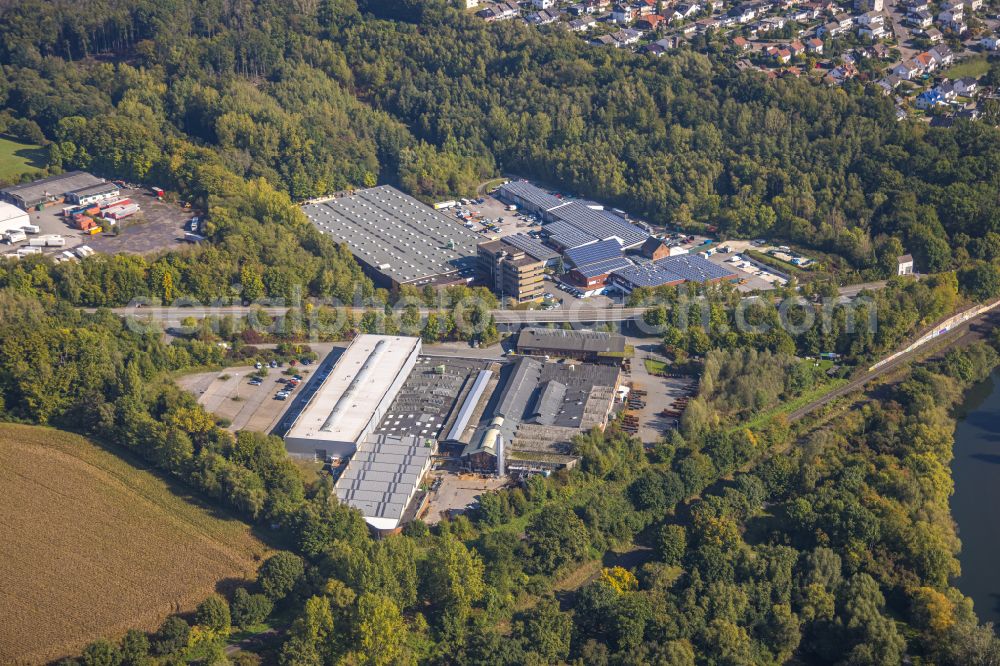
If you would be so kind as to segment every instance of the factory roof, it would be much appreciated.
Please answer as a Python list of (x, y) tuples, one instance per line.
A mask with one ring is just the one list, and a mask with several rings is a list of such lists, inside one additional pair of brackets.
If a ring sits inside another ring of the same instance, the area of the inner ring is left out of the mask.
[(477, 235), (445, 216), (390, 186), (378, 186), (324, 202), (307, 204), (302, 209), (320, 232), (348, 245), (355, 257), (400, 284), (429, 279), (462, 270), (475, 271)]
[(71, 171), (60, 175), (52, 176), (29, 183), (17, 185), (0, 190), (3, 194), (19, 199), (28, 203), (44, 201), (52, 197), (57, 197), (69, 192), (105, 182), (103, 180), (89, 173), (78, 171)]
[(595, 278), (603, 275), (607, 275), (617, 270), (625, 268), (633, 264), (624, 255), (586, 264), (573, 269), (585, 278)]
[(75, 190), (67, 191), (67, 194), (73, 194), (79, 197), (89, 196), (97, 194), (101, 194), (120, 191), (119, 187), (113, 183), (107, 182), (85, 186)]
[(12, 204), (4, 202), (0, 202), (0, 223), (6, 222), (11, 220), (26, 221), (27, 213), (23, 210)]
[(550, 210), (563, 204), (565, 202), (540, 188), (526, 181), (512, 181), (500, 186), (498, 194), (502, 196), (515, 196), (539, 210), (546, 211)]
[(548, 235), (550, 241), (561, 247), (568, 249), (579, 247), (593, 243), (599, 239), (596, 236), (582, 231), (568, 222), (557, 221), (548, 224), (543, 227), (543, 231)]
[(556, 351), (598, 353), (611, 352), (620, 353), (625, 350), (625, 338), (621, 335), (604, 332), (555, 329), (533, 327), (522, 329), (519, 334), (517, 345), (518, 349), (544, 349)]
[(508, 244), (525, 252), (525, 253), (539, 261), (548, 261), (554, 259), (559, 256), (559, 253), (544, 245), (540, 241), (525, 234), (513, 234), (503, 237), (502, 240)]
[(645, 263), (643, 264), (630, 266), (614, 271), (613, 275), (626, 281), (634, 287), (644, 287), (652, 288), (680, 282), (684, 280), (678, 275), (653, 263)]
[(411, 435), (381, 434), (367, 436), (359, 445), (358, 449), (335, 484), (335, 492), (341, 501), (361, 511), (370, 525), (378, 530), (390, 530), (396, 528), (427, 467), (429, 459), (436, 449), (434, 440)]
[(627, 248), (639, 245), (645, 241), (649, 234), (644, 230), (615, 215), (607, 215), (602, 211), (594, 210), (578, 202), (573, 201), (550, 211), (551, 216), (557, 221), (567, 222), (581, 231), (600, 239), (618, 238), (622, 245)]
[(287, 433), (286, 437), (320, 441), (355, 442), (361, 437), (384, 397), (401, 373), (405, 371), (406, 362), (420, 345), (420, 338), (363, 334), (356, 337), (340, 357)]
[(607, 239), (583, 246), (569, 249), (565, 252), (565, 257), (575, 266), (582, 266), (592, 263), (622, 257), (622, 247), (617, 239)]
[(665, 258), (654, 262), (658, 266), (678, 275), (686, 281), (703, 282), (736, 277), (734, 272), (723, 266), (716, 264), (697, 254), (685, 254)]

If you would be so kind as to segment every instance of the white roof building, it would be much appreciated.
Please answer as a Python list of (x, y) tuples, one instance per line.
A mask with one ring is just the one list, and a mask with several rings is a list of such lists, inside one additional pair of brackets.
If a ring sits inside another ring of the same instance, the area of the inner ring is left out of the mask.
[(415, 337), (372, 335), (365, 334), (357, 336), (340, 357), (285, 435), (286, 448), (290, 454), (313, 456), (320, 459), (351, 456), (357, 449), (358, 443), (371, 433), (383, 417), (416, 363), (421, 349), (421, 340)]
[(30, 220), (28, 213), (16, 206), (12, 204), (4, 202), (0, 202), (0, 233), (18, 229), (29, 224)]

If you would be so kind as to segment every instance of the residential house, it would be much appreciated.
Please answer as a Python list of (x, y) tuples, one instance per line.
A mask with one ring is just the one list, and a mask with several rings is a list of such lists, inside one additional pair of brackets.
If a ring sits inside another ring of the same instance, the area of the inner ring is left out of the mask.
[(964, 8), (961, 4), (957, 6), (939, 12), (936, 20), (939, 25), (950, 26), (955, 23), (964, 24)]
[(871, 49), (875, 57), (882, 59), (888, 59), (891, 55), (891, 49), (884, 44), (879, 43), (872, 45)]
[(787, 48), (790, 53), (791, 53), (792, 57), (796, 57), (805, 54), (806, 50), (804, 46), (801, 41), (796, 40), (790, 43)]
[(868, 38), (875, 40), (880, 39), (886, 35), (886, 31), (883, 25), (879, 25), (859, 26), (858, 33), (858, 37)]
[(511, 20), (519, 16), (519, 8), (514, 2), (500, 2), (478, 11), (476, 15), (488, 22), (494, 22), (507, 20)]
[(978, 11), (982, 9), (983, 5), (983, 0), (965, 0), (964, 4), (966, 8), (970, 13)]
[(533, 7), (538, 10), (546, 10), (552, 8), (555, 4), (555, 0), (531, 0)]
[(943, 35), (939, 29), (931, 27), (924, 30), (924, 36), (930, 43), (935, 44), (941, 43), (943, 39)]
[(907, 14), (904, 21), (909, 26), (922, 29), (927, 29), (933, 25), (933, 18), (929, 11), (925, 10), (920, 10), (918, 11), (912, 11)]
[(741, 36), (736, 36), (732, 41), (733, 45), (737, 50), (741, 51), (745, 51), (751, 49), (751, 45), (748, 40)]
[(593, 11), (593, 7), (585, 3), (579, 3), (569, 7), (567, 10), (568, 13), (574, 16), (579, 17), (587, 14), (591, 14)]
[(603, 34), (605, 35), (600, 35), (592, 39), (590, 42), (591, 45), (600, 46), (607, 46), (618, 47), (618, 43), (612, 35), (608, 34)]
[(907, 60), (896, 65), (892, 70), (892, 74), (896, 76), (901, 80), (912, 80), (918, 77), (921, 73), (921, 67), (913, 60)]
[(853, 22), (853, 19), (850, 14), (844, 13), (840, 13), (834, 16), (834, 20), (839, 24), (841, 28), (846, 29), (850, 28)]
[(612, 9), (611, 18), (613, 22), (623, 25), (630, 24), (635, 20), (635, 9), (630, 5), (618, 4)]
[(897, 258), (897, 275), (901, 276), (904, 275), (911, 275), (914, 271), (914, 260), (912, 255), (906, 254)]
[(899, 84), (899, 78), (894, 75), (889, 75), (891, 76), (884, 77), (876, 82), (876, 84), (883, 95), (887, 96), (891, 94)]
[(978, 83), (977, 79), (970, 77), (966, 77), (953, 82), (953, 86), (956, 94), (968, 97), (974, 95), (978, 90)]
[(1000, 35), (990, 35), (992, 36), (983, 37), (980, 41), (981, 47), (988, 51), (996, 51), (1000, 50)]
[(596, 22), (594, 15), (586, 15), (579, 18), (569, 21), (569, 27), (572, 31), (581, 32), (587, 32)]
[(945, 45), (937, 45), (928, 52), (936, 64), (938, 68), (948, 66), (952, 64), (954, 60), (954, 55), (950, 49)]
[(545, 25), (553, 23), (558, 20), (559, 14), (557, 10), (540, 10), (542, 11), (535, 12), (526, 17), (526, 21), (530, 24), (537, 25)]
[(639, 19), (636, 24), (636, 27), (641, 30), (656, 31), (665, 20), (663, 16), (655, 14), (650, 14), (652, 15), (645, 16)]
[(952, 81), (945, 81), (933, 88), (933, 91), (938, 93), (945, 102), (950, 102), (954, 100), (958, 94)]
[(708, 9), (713, 13), (721, 12), (725, 5), (724, 0), (710, 0), (707, 4)]
[(743, 4), (730, 9), (729, 15), (735, 18), (739, 24), (743, 24), (748, 23), (756, 18), (757, 14), (756, 8), (748, 4)]
[(706, 33), (711, 30), (718, 31), (722, 26), (721, 20), (717, 18), (705, 18), (697, 20), (695, 24), (699, 33)]
[(919, 109), (929, 109), (937, 106), (947, 104), (946, 100), (942, 93), (936, 90), (929, 90), (921, 93), (918, 96), (914, 105)]
[(694, 24), (687, 24), (681, 28), (680, 33), (686, 36), (690, 36), (694, 35), (697, 31), (697, 26)]
[(843, 33), (845, 29), (841, 27), (839, 23), (835, 21), (830, 22), (817, 28), (817, 35), (822, 38), (831, 37), (835, 37)]
[(929, 12), (930, 10), (930, 5), (929, 0), (911, 0), (905, 3), (905, 6), (908, 12), (913, 13), (924, 11)]
[(818, 55), (820, 55), (823, 53), (824, 45), (822, 40), (817, 38), (810, 38), (806, 43), (806, 48), (807, 52)]

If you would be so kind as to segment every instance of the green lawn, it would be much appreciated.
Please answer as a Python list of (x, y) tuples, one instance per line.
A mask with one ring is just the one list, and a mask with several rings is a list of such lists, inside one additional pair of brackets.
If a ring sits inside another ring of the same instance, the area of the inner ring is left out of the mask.
[(44, 168), (46, 163), (46, 157), (44, 149), (37, 145), (17, 142), (0, 136), (0, 181), (14, 181), (23, 173)]
[(665, 372), (667, 368), (667, 364), (662, 361), (651, 359), (644, 359), (645, 366), (648, 373), (654, 375)]
[(985, 55), (978, 55), (966, 59), (957, 63), (943, 72), (943, 76), (949, 79), (958, 79), (966, 77), (973, 77), (977, 78), (987, 73), (990, 66)]

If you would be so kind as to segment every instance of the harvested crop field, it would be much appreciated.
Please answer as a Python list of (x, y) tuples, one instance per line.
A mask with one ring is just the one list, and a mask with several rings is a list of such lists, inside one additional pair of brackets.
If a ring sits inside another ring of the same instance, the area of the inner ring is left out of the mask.
[(0, 530), (0, 563), (0, 663), (39, 663), (77, 652), (89, 642), (101, 636), (116, 637), (133, 627), (153, 630), (171, 612), (190, 611), (221, 582), (252, 577), (269, 549), (252, 534), (248, 525), (216, 509), (201, 505), (176, 494), (169, 483), (79, 436), (48, 428), (0, 423)]

